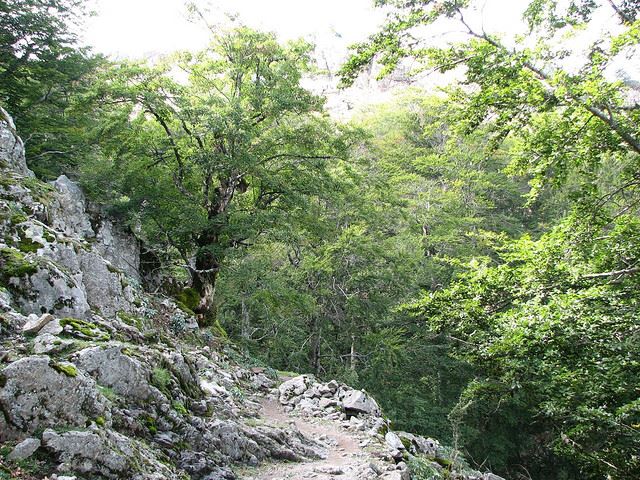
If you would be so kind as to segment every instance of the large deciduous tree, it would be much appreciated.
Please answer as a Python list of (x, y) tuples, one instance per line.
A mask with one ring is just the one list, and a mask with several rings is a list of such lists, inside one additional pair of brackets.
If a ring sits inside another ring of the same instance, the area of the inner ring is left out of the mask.
[(216, 280), (228, 250), (245, 245), (277, 223), (284, 229), (286, 217), (304, 209), (305, 199), (322, 191), (330, 178), (327, 172), (333, 158), (345, 156), (348, 149), (348, 135), (338, 129), (322, 111), (323, 101), (301, 86), (302, 75), (309, 69), (311, 46), (302, 40), (281, 45), (273, 35), (241, 28), (229, 33), (216, 36), (210, 48), (197, 54), (181, 54), (153, 65), (124, 64), (118, 69), (110, 69), (96, 87), (95, 95), (113, 122), (105, 121), (104, 128), (112, 140), (102, 144), (113, 163), (101, 161), (98, 170), (104, 184), (105, 166), (111, 170), (111, 192), (127, 196), (121, 205), (142, 220), (148, 239), (165, 240), (179, 253), (192, 278), (193, 287), (201, 297), (196, 311), (203, 314), (212, 313)]

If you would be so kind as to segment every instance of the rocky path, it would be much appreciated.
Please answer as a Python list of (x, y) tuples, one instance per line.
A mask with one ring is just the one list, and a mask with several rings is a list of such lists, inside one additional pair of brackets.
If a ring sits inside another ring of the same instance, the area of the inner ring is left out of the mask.
[(288, 424), (295, 427), (306, 436), (315, 440), (326, 447), (326, 459), (296, 463), (276, 463), (268, 464), (242, 477), (246, 480), (277, 480), (294, 479), (303, 480), (307, 479), (322, 480), (334, 479), (357, 480), (379, 477), (370, 467), (373, 461), (371, 454), (364, 449), (367, 441), (356, 434), (345, 429), (339, 422), (323, 419), (304, 417), (296, 417), (286, 413), (277, 399), (266, 398), (262, 400), (262, 415), (266, 423), (282, 426)]

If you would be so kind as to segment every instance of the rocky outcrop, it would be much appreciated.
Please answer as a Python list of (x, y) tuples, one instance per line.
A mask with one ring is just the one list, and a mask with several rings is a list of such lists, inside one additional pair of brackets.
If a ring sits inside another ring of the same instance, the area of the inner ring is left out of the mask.
[(11, 363), (0, 372), (0, 410), (3, 414), (0, 418), (0, 441), (13, 440), (21, 440), (46, 427), (85, 427), (87, 423), (99, 417), (105, 419), (109, 417), (106, 400), (97, 390), (95, 382), (86, 374), (67, 362), (57, 362), (46, 356), (29, 356)]
[(24, 145), (21, 139), (16, 132), (15, 126), (11, 117), (1, 106), (0, 109), (0, 166), (4, 165), (6, 169), (15, 171), (24, 176), (33, 176), (33, 172), (29, 170), (26, 164), (24, 153)]
[(103, 478), (114, 479), (129, 478), (133, 480), (172, 480), (181, 478), (176, 472), (161, 461), (152, 450), (140, 442), (131, 439), (116, 432), (95, 428), (88, 431), (71, 431), (58, 434), (52, 430), (46, 430), (42, 435), (42, 443), (45, 449), (50, 450), (59, 463), (70, 470), (82, 474), (98, 475)]
[(75, 237), (81, 239), (95, 238), (95, 234), (85, 209), (86, 201), (85, 197), (80, 187), (63, 174), (56, 180), (52, 184), (58, 193), (52, 200), (49, 206), (49, 212), (52, 228), (68, 237)]

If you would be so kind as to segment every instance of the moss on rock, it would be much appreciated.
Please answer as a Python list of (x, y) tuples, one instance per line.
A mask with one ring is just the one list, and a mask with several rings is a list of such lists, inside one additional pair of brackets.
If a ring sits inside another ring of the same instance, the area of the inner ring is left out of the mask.
[(66, 375), (69, 377), (75, 377), (78, 375), (78, 371), (75, 366), (69, 363), (58, 363), (53, 361), (50, 362), (50, 366), (57, 371)]
[(34, 262), (27, 259), (23, 253), (16, 249), (10, 247), (8, 248), (0, 248), (0, 281), (7, 285), (10, 278), (20, 278), (34, 274), (37, 270), (37, 264)]
[(110, 334), (94, 323), (70, 317), (60, 319), (60, 324), (63, 328), (70, 326), (73, 331), (83, 337), (99, 341), (107, 341), (111, 338)]

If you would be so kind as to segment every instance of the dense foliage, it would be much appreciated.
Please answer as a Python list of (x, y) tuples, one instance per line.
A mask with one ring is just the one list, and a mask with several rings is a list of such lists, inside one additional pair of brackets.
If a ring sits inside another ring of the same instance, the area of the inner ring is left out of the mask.
[[(448, 417), (460, 424), (459, 441), (476, 461), (489, 461), (495, 469), (515, 478), (636, 478), (640, 473), (637, 453), (640, 442), (638, 417), (637, 306), (637, 197), (640, 126), (633, 82), (612, 79), (610, 73), (624, 57), (634, 58), (639, 38), (636, 2), (531, 1), (524, 15), (529, 27), (528, 35), (510, 40), (488, 34), (468, 19), (474, 1), (435, 2), (427, 0), (414, 2), (379, 1), (393, 9), (385, 28), (367, 42), (354, 46), (354, 54), (343, 70), (344, 81), (349, 84), (363, 66), (378, 58), (389, 72), (410, 55), (431, 68), (446, 71), (465, 65), (462, 84), (448, 91), (460, 135), (486, 128), (491, 132), (491, 148), (509, 147), (509, 171), (530, 176), (529, 205), (534, 205), (553, 185), (566, 191), (551, 204), (568, 206), (570, 214), (541, 237), (523, 236), (517, 240), (499, 239), (494, 248), (495, 254), (475, 258), (443, 288), (425, 290), (421, 299), (405, 307), (427, 331), (452, 339), (450, 355), (469, 365), (470, 379)], [(468, 34), (468, 39), (444, 48), (418, 47), (421, 30), (442, 21), (457, 21)], [(572, 36), (586, 43), (587, 54), (577, 55), (557, 44)], [(618, 20), (596, 38), (584, 34), (608, 14)]]
[[(277, 368), (339, 378), (374, 392), (397, 427), (450, 441), (472, 464), (481, 465), (512, 479), (628, 479), (640, 477), (640, 321), (638, 317), (640, 258), (640, 112), (636, 82), (613, 75), (624, 61), (637, 61), (640, 36), (639, 2), (632, 0), (530, 0), (524, 14), (526, 29), (520, 36), (502, 37), (485, 32), (474, 16), (482, 1), (376, 0), (390, 12), (387, 24), (367, 41), (355, 46), (341, 73), (345, 84), (353, 83), (362, 69), (378, 62), (385, 76), (411, 57), (424, 69), (454, 72), (460, 80), (436, 97), (409, 89), (387, 104), (361, 110), (347, 125), (334, 122), (324, 110), (324, 99), (302, 88), (304, 76), (313, 75), (312, 46), (302, 41), (281, 44), (274, 35), (243, 28), (214, 34), (209, 49), (143, 62), (110, 62), (78, 47), (75, 32), (86, 11), (77, 0), (0, 0), (0, 103), (13, 114), (26, 141), (29, 164), (44, 178), (63, 172), (79, 178), (93, 200), (101, 202), (136, 231), (163, 277), (153, 274), (154, 285), (230, 337), (260, 361)], [(460, 25), (467, 36), (441, 48), (425, 43), (423, 34), (443, 23)]]
[[(344, 157), (349, 147), (350, 132), (333, 124), (322, 112), (322, 100), (300, 87), (301, 76), (308, 67), (310, 46), (303, 41), (280, 46), (273, 35), (242, 29), (215, 37), (210, 49), (196, 54), (182, 54), (153, 66), (142, 64), (123, 64), (109, 67), (97, 77), (86, 101), (101, 108), (110, 133), (100, 132), (103, 155), (83, 168), (85, 182), (109, 202), (141, 224), (146, 240), (157, 248), (163, 245), (175, 250), (190, 275), (192, 284), (200, 299), (194, 310), (206, 316), (212, 315), (216, 280), (229, 250), (244, 246), (276, 225), (284, 230), (288, 218), (305, 209), (308, 199), (332, 188), (328, 171), (330, 163)], [(187, 79), (176, 80), (176, 69), (184, 74)]]
[(78, 34), (82, 20), (88, 13), (83, 0), (0, 0), (0, 101), (6, 110), (10, 112), (19, 131), (26, 132), (25, 143), (30, 161), (30, 167), (41, 176), (48, 178), (54, 177), (73, 166), (90, 151), (84, 142), (83, 131), (87, 124), (86, 112), (69, 112), (73, 97), (87, 87), (86, 78), (104, 59), (77, 45)]

